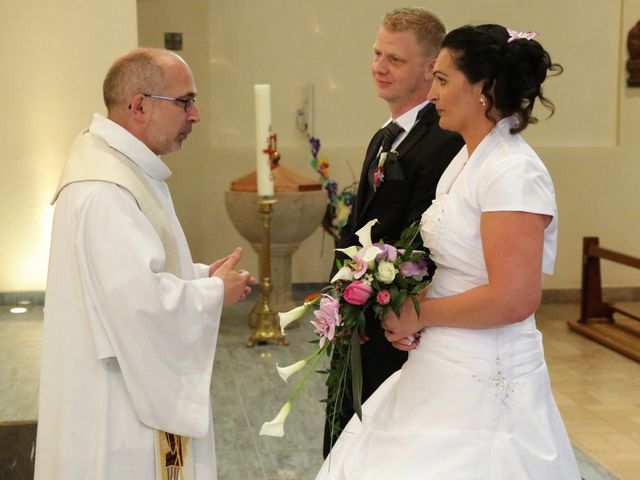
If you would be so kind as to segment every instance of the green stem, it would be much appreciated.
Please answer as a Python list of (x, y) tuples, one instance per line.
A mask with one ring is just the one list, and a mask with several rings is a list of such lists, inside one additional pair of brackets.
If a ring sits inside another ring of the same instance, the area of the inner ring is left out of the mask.
[(305, 360), (310, 361), (313, 359), (313, 363), (307, 366), (304, 376), (297, 385), (287, 402), (292, 403), (297, 396), (302, 387), (306, 382), (311, 374), (315, 371), (315, 368), (329, 344), (328, 340), (323, 346), (323, 347), (317, 350)]
[(330, 444), (332, 449), (334, 442), (342, 429), (336, 428), (336, 419), (338, 415), (338, 409), (342, 410), (346, 388), (345, 381), (346, 383), (346, 376), (349, 369), (349, 360), (351, 357), (351, 352), (352, 344), (350, 342), (345, 353), (344, 365), (342, 369), (338, 383), (337, 391), (335, 393), (335, 401), (330, 404), (328, 404), (331, 411), (331, 421)]

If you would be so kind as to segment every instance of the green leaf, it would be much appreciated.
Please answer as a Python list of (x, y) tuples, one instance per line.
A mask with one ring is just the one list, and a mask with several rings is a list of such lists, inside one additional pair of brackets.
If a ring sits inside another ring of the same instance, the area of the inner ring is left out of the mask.
[(359, 332), (355, 330), (352, 334), (350, 351), (351, 361), (352, 397), (354, 412), (358, 415), (358, 419), (362, 420), (362, 409), (361, 405), (362, 393), (362, 366), (361, 362), (360, 339)]
[(424, 280), (415, 285), (412, 289), (412, 294), (417, 294), (421, 291), (428, 287), (431, 282), (430, 278), (429, 280)]
[(406, 300), (408, 294), (406, 290), (398, 290), (396, 296), (392, 295), (390, 305), (392, 309), (397, 316), (400, 316), (400, 311), (402, 306)]
[(362, 312), (359, 308), (349, 304), (345, 304), (342, 312), (343, 324), (343, 329), (353, 329), (357, 327), (359, 322), (359, 316)]
[(356, 318), (356, 328), (357, 328), (359, 332), (364, 331), (364, 328), (366, 324), (366, 318), (363, 309), (357, 309)]
[(386, 305), (378, 305), (379, 308), (376, 311), (376, 316), (381, 322), (385, 320), (388, 313), (389, 306), (388, 304)]
[(329, 374), (326, 381), (327, 388), (327, 419), (331, 426), (330, 432), (331, 444), (336, 440), (341, 431), (341, 426), (339, 423), (339, 418), (341, 407), (345, 401), (345, 397), (349, 396), (350, 390), (347, 385), (350, 380), (350, 359), (351, 341), (343, 343), (336, 343)]
[(412, 295), (411, 298), (412, 301), (417, 315), (419, 318), (420, 314), (420, 305), (418, 300), (417, 297)]

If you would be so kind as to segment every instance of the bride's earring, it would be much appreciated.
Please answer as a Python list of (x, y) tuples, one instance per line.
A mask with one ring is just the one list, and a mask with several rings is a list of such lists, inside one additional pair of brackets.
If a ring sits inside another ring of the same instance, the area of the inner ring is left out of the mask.
[(484, 107), (486, 108), (487, 104), (486, 100), (482, 95), (479, 99), (480, 104)]

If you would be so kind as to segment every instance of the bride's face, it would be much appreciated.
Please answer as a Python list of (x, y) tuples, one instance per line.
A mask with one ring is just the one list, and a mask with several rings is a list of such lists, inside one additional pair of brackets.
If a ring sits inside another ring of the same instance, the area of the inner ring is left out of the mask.
[(429, 99), (433, 102), (440, 117), (440, 127), (444, 129), (458, 132), (464, 135), (464, 131), (474, 127), (475, 122), (482, 121), (483, 116), (486, 120), (485, 109), (481, 102), (482, 97), (482, 81), (474, 84), (469, 82), (464, 74), (456, 67), (452, 52), (445, 48), (438, 55), (434, 68), (434, 80), (428, 95)]

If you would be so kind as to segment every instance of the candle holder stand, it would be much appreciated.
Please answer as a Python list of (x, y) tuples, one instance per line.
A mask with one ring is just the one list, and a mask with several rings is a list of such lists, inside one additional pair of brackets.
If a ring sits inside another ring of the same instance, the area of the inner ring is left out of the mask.
[(257, 344), (262, 344), (270, 342), (285, 346), (289, 344), (287, 339), (282, 334), (279, 325), (277, 313), (270, 308), (270, 295), (273, 288), (271, 278), (271, 221), (273, 206), (278, 200), (271, 198), (259, 199), (258, 205), (261, 216), (262, 224), (262, 241), (259, 261), (259, 284), (260, 298), (252, 314), (256, 315), (256, 326), (254, 331), (247, 343), (247, 347), (253, 347)]

